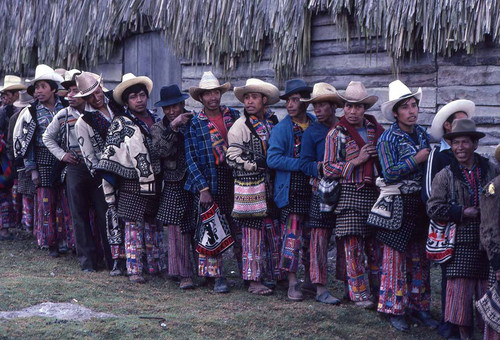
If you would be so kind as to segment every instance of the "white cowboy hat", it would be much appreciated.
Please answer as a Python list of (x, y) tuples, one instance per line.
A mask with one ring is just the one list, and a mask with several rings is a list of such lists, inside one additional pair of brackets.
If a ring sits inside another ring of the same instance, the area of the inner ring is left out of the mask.
[(321, 82), (315, 84), (312, 91), (311, 98), (309, 99), (301, 99), (299, 100), (306, 103), (329, 102), (335, 103), (338, 106), (342, 106), (343, 103), (336, 89), (331, 85), (327, 83)]
[(346, 102), (351, 103), (365, 104), (366, 109), (372, 107), (377, 101), (379, 99), (378, 96), (370, 95), (369, 96), (363, 83), (358, 81), (351, 81), (348, 85), (346, 89), (343, 94), (338, 93), (343, 102), (343, 106)]
[(75, 76), (76, 85), (79, 91), (74, 97), (78, 98), (87, 96), (93, 93), (97, 89), (101, 82), (101, 77), (95, 74), (88, 72), (83, 72), (80, 74)]
[(267, 97), (268, 100), (266, 105), (271, 105), (276, 103), (280, 101), (279, 95), (280, 97), (279, 89), (271, 83), (265, 82), (259, 79), (253, 78), (249, 78), (246, 82), (245, 86), (237, 87), (234, 88), (234, 93), (236, 97), (239, 101), (243, 103), (245, 94), (250, 93), (260, 93)]
[(413, 97), (420, 101), (422, 97), (422, 89), (420, 88), (413, 94), (408, 87), (403, 83), (399, 80), (395, 80), (389, 84), (389, 101), (385, 102), (381, 105), (381, 110), (385, 118), (389, 121), (394, 122), (395, 118), (392, 112), (394, 105), (401, 100)]
[(20, 94), (19, 99), (13, 103), (14, 106), (19, 108), (23, 108), (31, 104), (34, 100), (34, 98), (27, 93), (28, 92), (24, 90), (20, 92)]
[(443, 125), (448, 118), (452, 115), (457, 112), (465, 112), (470, 120), (475, 112), (475, 103), (469, 100), (459, 99), (451, 102), (442, 107), (436, 114), (432, 122), (429, 132), (432, 138), (436, 141), (440, 141), (444, 134)]
[(219, 89), (222, 95), (230, 89), (231, 83), (227, 82), (222, 85), (220, 85), (219, 81), (210, 70), (206, 72), (204, 72), (200, 81), (198, 87), (194, 86), (190, 87), (189, 90), (190, 96), (197, 101), (201, 102), (200, 97), (201, 93), (208, 90), (214, 90)]
[(121, 83), (117, 85), (113, 92), (113, 97), (115, 101), (121, 105), (125, 105), (122, 100), (121, 96), (126, 89), (132, 86), (137, 84), (141, 84), (145, 85), (148, 92), (150, 96), (153, 88), (153, 84), (152, 80), (148, 77), (144, 76), (136, 76), (132, 73), (128, 73), (123, 75)]
[(7, 91), (27, 90), (26, 89), (27, 87), (23, 84), (21, 78), (17, 76), (11, 75), (5, 75), (4, 80), (4, 85), (0, 88), (0, 92)]
[(73, 84), (76, 84), (75, 77), (78, 74), (82, 73), (81, 71), (76, 69), (71, 69), (73, 70), (65, 71), (64, 77), (64, 81), (60, 83), (65, 89)]
[(44, 80), (51, 80), (59, 84), (64, 81), (64, 78), (57, 73), (52, 68), (47, 65), (43, 64), (41, 64), (36, 67), (34, 79), (30, 80), (26, 80), (29, 82), (34, 85), (37, 81)]

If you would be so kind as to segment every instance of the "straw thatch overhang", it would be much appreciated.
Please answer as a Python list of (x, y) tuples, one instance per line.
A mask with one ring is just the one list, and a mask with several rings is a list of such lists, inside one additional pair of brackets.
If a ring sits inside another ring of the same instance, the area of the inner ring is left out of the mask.
[(109, 57), (115, 45), (131, 34), (151, 30), (162, 31), (179, 59), (200, 60), (219, 65), (226, 71), (232, 70), (240, 59), (259, 60), (267, 43), (271, 45), (271, 61), (278, 80), (300, 72), (310, 58), (311, 18), (318, 13), (328, 13), (347, 41), (353, 37), (364, 36), (383, 43), (385, 50), (396, 61), (409, 55), (423, 53), (446, 56), (457, 50), (472, 53), (475, 46), (484, 41), (500, 44), (500, 2), (496, 0), (296, 0), (289, 1), (276, 0), (69, 0), (0, 0), (0, 48), (3, 52), (0, 61), (0, 66), (4, 72), (22, 72), (38, 63), (67, 67), (87, 67), (96, 65), (99, 59)]

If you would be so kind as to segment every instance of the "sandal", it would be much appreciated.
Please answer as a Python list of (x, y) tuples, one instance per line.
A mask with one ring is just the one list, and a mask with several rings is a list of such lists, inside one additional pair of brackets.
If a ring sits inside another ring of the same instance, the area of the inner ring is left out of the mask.
[(273, 290), (261, 284), (261, 285), (254, 286), (250, 286), (248, 290), (248, 292), (252, 293), (253, 294), (263, 296), (267, 296), (273, 294)]
[(303, 299), (303, 295), (299, 288), (299, 283), (296, 283), (296, 284), (289, 286), (288, 291), (288, 295), (287, 293), (288, 299), (289, 299), (293, 301), (302, 301)]
[(130, 281), (134, 283), (138, 283), (142, 284), (146, 282), (145, 278), (141, 275), (131, 275), (129, 278)]
[(336, 298), (328, 291), (325, 291), (319, 295), (316, 295), (316, 301), (327, 304), (335, 305), (340, 304), (340, 300)]
[(180, 281), (180, 289), (186, 290), (187, 289), (193, 289), (195, 288), (192, 279), (188, 277), (189, 278), (182, 278)]

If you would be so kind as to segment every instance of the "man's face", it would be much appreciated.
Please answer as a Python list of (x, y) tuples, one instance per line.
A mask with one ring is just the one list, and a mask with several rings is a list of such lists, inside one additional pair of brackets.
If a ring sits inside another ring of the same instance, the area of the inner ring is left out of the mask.
[(349, 124), (356, 127), (361, 127), (363, 124), (363, 120), (365, 111), (365, 107), (364, 104), (358, 103), (352, 103), (346, 102), (344, 105), (344, 111), (345, 117)]
[(249, 114), (254, 115), (258, 114), (263, 112), (266, 104), (267, 104), (267, 97), (264, 96), (260, 93), (246, 93), (243, 99), (245, 109)]
[(162, 107), (163, 112), (169, 121), (171, 122), (181, 114), (183, 113), (185, 105), (185, 104), (184, 100), (182, 102), (167, 106)]
[(6, 91), (2, 93), (1, 98), (3, 104), (6, 105), (12, 105), (19, 97), (19, 93), (20, 92), (16, 91), (14, 93), (10, 91)]
[(52, 90), (50, 86), (46, 81), (40, 80), (35, 83), (35, 96), (41, 103), (45, 103), (49, 101), (53, 97), (56, 90)]
[(452, 122), (456, 120), (465, 119), (469, 118), (465, 112), (455, 112), (454, 115), (453, 119), (451, 122), (445, 121), (443, 124), (443, 126), (445, 133), (450, 133), (452, 129)]
[(469, 136), (460, 136), (462, 137), (457, 137), (452, 140), (451, 145), (452, 150), (458, 162), (462, 164), (468, 163), (469, 161), (473, 159), (474, 155), (474, 151), (478, 148), (478, 141), (474, 140)]
[(67, 92), (68, 101), (70, 106), (76, 108), (82, 107), (84, 105), (85, 101), (83, 98), (78, 97), (74, 97), (75, 95), (79, 93), (78, 87), (75, 85), (68, 87), (68, 94)]
[(299, 100), (303, 97), (298, 93), (297, 93), (290, 96), (286, 99), (286, 108), (288, 112), (288, 115), (292, 118), (300, 116), (305, 114), (306, 110), (307, 107), (305, 103), (304, 103)]
[(336, 109), (336, 105), (332, 103), (325, 101), (321, 102), (319, 102), (313, 103), (314, 111), (314, 112), (317, 118), (318, 122), (323, 123), (327, 123), (331, 121), (334, 115)]
[(137, 93), (133, 93), (129, 94), (127, 102), (127, 105), (129, 109), (132, 113), (137, 112), (137, 113), (141, 113), (145, 111), (147, 107), (147, 101), (148, 97), (145, 91), (141, 89), (141, 91)]
[(418, 115), (418, 105), (416, 99), (413, 97), (406, 102), (399, 106), (396, 113), (393, 112), (394, 117), (397, 119), (398, 123), (404, 126), (408, 127), (412, 127), (417, 123)]
[(217, 110), (220, 106), (221, 97), (221, 93), (220, 90), (207, 90), (209, 91), (205, 91), (201, 94), (200, 99), (205, 108), (209, 109), (210, 110)]
[(99, 85), (94, 92), (89, 95), (84, 97), (84, 98), (89, 105), (96, 109), (101, 109), (105, 104), (104, 98), (104, 94), (100, 85)]

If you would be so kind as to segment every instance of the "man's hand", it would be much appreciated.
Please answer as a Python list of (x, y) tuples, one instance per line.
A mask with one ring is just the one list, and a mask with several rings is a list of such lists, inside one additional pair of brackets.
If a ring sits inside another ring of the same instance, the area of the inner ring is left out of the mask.
[(79, 159), (72, 153), (68, 152), (63, 156), (62, 161), (66, 163), (75, 165), (79, 163)]
[(365, 144), (360, 150), (359, 156), (350, 162), (357, 166), (358, 166), (368, 161), (371, 157), (376, 157), (377, 155), (376, 147), (370, 144)]
[(174, 131), (177, 131), (180, 127), (185, 125), (193, 115), (193, 112), (186, 112), (181, 114), (177, 117), (170, 123), (171, 127)]
[(205, 208), (209, 208), (213, 203), (214, 202), (209, 190), (205, 190), (200, 192), (200, 205)]
[(476, 207), (467, 207), (469, 208), (465, 208), (463, 212), (463, 215), (468, 218), (475, 218), (479, 216), (479, 209)]
[(426, 148), (419, 151), (418, 152), (414, 157), (417, 164), (423, 163), (427, 160), (430, 153), (430, 149), (428, 148)]
[(36, 188), (37, 187), (41, 184), (41, 182), (39, 172), (36, 170), (32, 170), (31, 173), (31, 178)]

